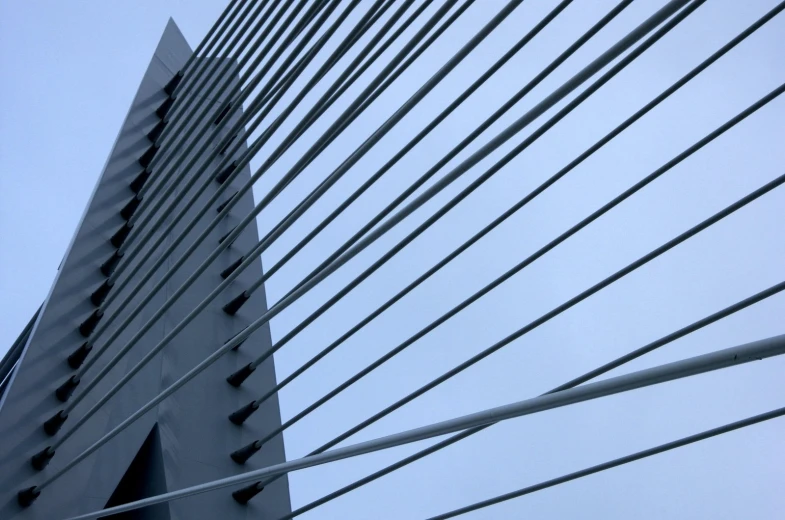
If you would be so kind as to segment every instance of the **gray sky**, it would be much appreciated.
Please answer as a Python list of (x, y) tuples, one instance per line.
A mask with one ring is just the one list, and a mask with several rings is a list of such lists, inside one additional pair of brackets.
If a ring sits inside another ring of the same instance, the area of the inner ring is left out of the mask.
[[(225, 6), (225, 1), (142, 0), (131, 2), (87, 0), (76, 2), (11, 0), (0, 5), (0, 95), (0, 353), (8, 348), (45, 296), (168, 17), (172, 16), (194, 47)], [(779, 98), (288, 431), (285, 437), (288, 459), (299, 457), (729, 204), (783, 173), (785, 99)], [(351, 443), (537, 395), (609, 360), (783, 280), (785, 192), (780, 188), (350, 439)], [(321, 507), (305, 518), (417, 518), (437, 513), (783, 405), (785, 359), (775, 359), (506, 422)], [(660, 106), (282, 392), (282, 415), (287, 419), (613, 197), (785, 81), (785, 15), (779, 16)], [(711, 0), (275, 356), (280, 380), (771, 8), (775, 1)], [(474, 513), (467, 518), (547, 517), (662, 518), (775, 518), (785, 505), (782, 492), (785, 421), (776, 420)], [(613, 6), (616, 1), (576, 0), (537, 38), (373, 188), (269, 282), (267, 293), (271, 304)], [(528, 0), (262, 258), (269, 267), (551, 9), (555, 1)], [(500, 8), (501, 0), (480, 0), (258, 219), (262, 232), (269, 229), (405, 100)], [(781, 333), (785, 296), (780, 294), (615, 371), (615, 375)], [(273, 339), (279, 338), (519, 141), (520, 135), (272, 322)], [(638, 0), (457, 159), (467, 156), (665, 2)], [(293, 506), (298, 507), (424, 447), (434, 440), (290, 474)], [(255, 188), (261, 197), (370, 79), (370, 74), (330, 110)], [(320, 89), (291, 118), (309, 109)]]

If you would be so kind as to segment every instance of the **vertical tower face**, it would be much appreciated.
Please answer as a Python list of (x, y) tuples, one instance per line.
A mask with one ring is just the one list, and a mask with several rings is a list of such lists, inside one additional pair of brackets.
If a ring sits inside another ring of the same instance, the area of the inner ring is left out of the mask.
[[(272, 346), (268, 326), (256, 330), (239, 349), (230, 352), (45, 489), (33, 506), (23, 509), (17, 504), (17, 490), (40, 483), (190, 370), (267, 309), (262, 290), (231, 317), (221, 307), (260, 276), (262, 268), (260, 259), (246, 268), (218, 299), (209, 305), (113, 397), (60, 445), (46, 467), (36, 471), (30, 460), (65, 433), (204, 298), (222, 281), (221, 273), (259, 240), (253, 221), (149, 329), (136, 344), (69, 413), (59, 432), (50, 437), (42, 425), (66, 405), (56, 397), (56, 389), (77, 372), (67, 360), (86, 340), (83, 334), (111, 319), (111, 324), (90, 340), (95, 342), (89, 360), (178, 259), (218, 213), (210, 211), (197, 222), (186, 238), (128, 303), (120, 307), (163, 251), (194, 220), (187, 214), (155, 250), (148, 250), (152, 242), (145, 242), (129, 265), (148, 257), (134, 279), (114, 295), (96, 316), (101, 294), (94, 296), (107, 279), (100, 267), (117, 252), (128, 214), (149, 210), (145, 203), (162, 194), (151, 186), (168, 186), (153, 166), (145, 201), (134, 209), (132, 183), (138, 188), (151, 145), (149, 134), (161, 120), (156, 110), (170, 99), (164, 88), (192, 53), (174, 22), (170, 21), (156, 50), (50, 292), (25, 341), (16, 369), (4, 386), (0, 402), (0, 487), (5, 495), (0, 504), (0, 518), (50, 519), (67, 517), (198, 484), (285, 461), (281, 435), (265, 444), (258, 454), (240, 466), (228, 456), (233, 450), (263, 436), (281, 424), (277, 396), (270, 397), (239, 427), (228, 420), (229, 414), (276, 386), (272, 356), (261, 364), (239, 389), (227, 384), (226, 377), (252, 361), (253, 355)], [(281, 477), (245, 506), (234, 501), (229, 490), (204, 494), (137, 511), (121, 518), (196, 519), (275, 518), (290, 511), (287, 479)], [(92, 365), (72, 392), (76, 397), (196, 269), (220, 241), (254, 207), (250, 190), (238, 200), (232, 209)], [(217, 202), (216, 207), (251, 176), (247, 165)], [(189, 209), (194, 216), (221, 185), (215, 181)], [(184, 201), (177, 188), (165, 205), (177, 205)], [(212, 176), (224, 157), (219, 155), (205, 172)], [(210, 100), (211, 111), (218, 112), (222, 99)], [(195, 149), (219, 146), (215, 140), (199, 144)], [(165, 138), (158, 153), (172, 153)], [(129, 251), (134, 247), (131, 233)]]

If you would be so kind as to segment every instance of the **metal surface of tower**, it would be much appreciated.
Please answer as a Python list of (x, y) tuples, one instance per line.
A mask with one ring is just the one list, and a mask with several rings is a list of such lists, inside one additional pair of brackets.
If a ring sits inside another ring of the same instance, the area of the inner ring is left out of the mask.
[[(13, 490), (46, 474), (51, 466), (38, 473), (30, 464), (31, 457), (53, 439), (41, 427), (62, 404), (55, 397), (55, 389), (74, 372), (67, 359), (85, 340), (78, 328), (96, 309), (90, 297), (107, 278), (100, 268), (118, 249), (110, 240), (127, 222), (121, 213), (135, 195), (130, 186), (144, 170), (138, 161), (152, 145), (148, 135), (162, 119), (156, 110), (170, 98), (163, 89), (191, 55), (191, 50), (174, 22), (170, 20), (140, 85), (82, 219), (63, 260), (55, 282), (39, 313), (8, 355), (18, 357), (18, 367), (5, 383), (0, 403), (0, 489)], [(282, 438), (269, 441), (259, 455), (239, 466), (225, 454), (281, 423), (277, 398), (268, 400), (241, 428), (226, 420), (226, 414), (276, 385), (272, 356), (240, 390), (225, 384), (226, 375), (249, 363), (251, 356), (241, 347), (212, 366), (185, 389), (162, 402), (64, 479), (58, 479), (33, 507), (21, 510), (15, 499), (0, 502), (0, 518), (49, 519), (71, 516), (285, 461)], [(234, 316), (228, 316), (217, 304), (205, 310), (160, 353), (66, 443), (57, 450), (58, 461), (72, 458), (250, 323), (249, 318), (267, 311), (264, 297), (251, 300)], [(291, 510), (286, 478), (278, 480), (248, 506), (236, 503), (229, 493), (211, 493), (106, 518), (183, 519), (232, 519), (277, 517)], [(70, 415), (80, 416), (221, 280), (221, 272), (235, 261), (239, 250), (245, 250), (258, 240), (256, 225), (251, 223), (183, 296)], [(97, 363), (99, 368), (178, 286), (254, 204), (249, 191), (181, 269)], [(250, 283), (261, 271), (261, 259), (236, 279), (232, 292)], [(270, 327), (264, 327), (248, 339), (262, 349), (270, 346)], [(208, 213), (191, 233), (196, 236), (214, 216)], [(232, 182), (241, 184), (251, 176), (248, 166)], [(211, 100), (213, 113), (220, 108), (221, 99)], [(213, 195), (207, 190), (200, 202)], [(150, 287), (161, 275), (147, 282)], [(178, 231), (189, 221), (185, 218)]]
[[(742, 364), (769, 372), (735, 372), (745, 386), (758, 373), (780, 384), (775, 358), (785, 356), (785, 335), (776, 319), (728, 322), (691, 358), (676, 349), (670, 362), (639, 369), (625, 365), (784, 292), (785, 284), (767, 242), (781, 242), (781, 228), (762, 216), (736, 220), (705, 257), (736, 248), (740, 253), (691, 300), (678, 301), (699, 286), (704, 257), (681, 246), (709, 229), (716, 232), (750, 208), (771, 211), (785, 182), (782, 171), (749, 174), (754, 140), (780, 130), (755, 118), (781, 109), (785, 83), (769, 85), (703, 120), (705, 72), (771, 21), (782, 24), (783, 0), (694, 62), (671, 69), (674, 54), (715, 30), (704, 0), (614, 1), (609, 11), (592, 2), (538, 2), (453, 0), (232, 0), (193, 52), (170, 19), (47, 297), (0, 364), (0, 520), (247, 519), (290, 520), (403, 469), (392, 490), (367, 486), (355, 502), (333, 502), (325, 517), (398, 518), (438, 513), (429, 520), (452, 518), (734, 431), (785, 416), (776, 392), (759, 391), (775, 407), (640, 450), (638, 434), (665, 420), (654, 400), (614, 402), (614, 416), (595, 409), (580, 420), (521, 424), (492, 441), (480, 435), (463, 444), (461, 467), (436, 461), (428, 474), (416, 462), (505, 421), (715, 372), (721, 377)], [(671, 388), (670, 416), (703, 420), (695, 389), (727, 411), (734, 407), (714, 394), (731, 378), (714, 385)], [(288, 473), (408, 445), (404, 458), (378, 459), (358, 479), (347, 480), (357, 468), (340, 463), (297, 478), (296, 509), (290, 503)], [(295, 424), (320, 443), (305, 455), (286, 459), (283, 437), (298, 442)], [(278, 400), (285, 386), (313, 376), (305, 405), (287, 398), (283, 422)], [(709, 289), (739, 285), (731, 278), (764, 265), (774, 272), (721, 298)], [(692, 96), (653, 122), (648, 114), (698, 77)], [(618, 479), (616, 486), (595, 482), (590, 495), (599, 502), (639, 484)], [(704, 172), (689, 181), (684, 169), (713, 170), (721, 160), (731, 160), (725, 176)], [(708, 184), (724, 183), (728, 192), (704, 207)], [(683, 264), (672, 271), (650, 271), (664, 254)], [(757, 254), (735, 239), (748, 233), (764, 244)], [(589, 429), (616, 457), (594, 460), (603, 450), (589, 442)], [(675, 467), (669, 490), (694, 484)], [(509, 490), (510, 472), (526, 474), (525, 487)], [(575, 35), (558, 25), (568, 16), (584, 25)], [(594, 296), (626, 278), (628, 285), (602, 300)], [(532, 484), (526, 471), (538, 464), (548, 478)], [(600, 163), (583, 164), (622, 134)], [(593, 465), (575, 469), (571, 457), (590, 454)], [(716, 160), (710, 168), (687, 162), (692, 155)], [(737, 151), (717, 151), (748, 131)], [(263, 271), (261, 255), (277, 256), (276, 245), (284, 252)], [(614, 451), (626, 436), (637, 451)], [(635, 218), (624, 212), (637, 203), (646, 210)], [(546, 30), (560, 43), (557, 49), (538, 34)], [(286, 332), (271, 341), (272, 320)], [(472, 368), (493, 355), (498, 365)], [(693, 318), (691, 302), (708, 302)], [(405, 406), (410, 416), (385, 419)], [(554, 477), (551, 470), (562, 465), (572, 471)], [(629, 495), (630, 508), (647, 508)], [(277, 382), (273, 358), (285, 375)], [(671, 220), (678, 204), (689, 210)], [(648, 124), (637, 137), (624, 133)], [(740, 72), (722, 75), (732, 84)], [(727, 331), (740, 332), (731, 346)]]

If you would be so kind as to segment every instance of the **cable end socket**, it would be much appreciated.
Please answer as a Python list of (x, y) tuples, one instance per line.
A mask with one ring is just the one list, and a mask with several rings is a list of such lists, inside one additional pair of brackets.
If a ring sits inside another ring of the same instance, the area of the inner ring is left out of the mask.
[(231, 144), (237, 136), (235, 133), (229, 140), (220, 151), (219, 154), (221, 155), (225, 155), (229, 148)]
[(110, 258), (101, 265), (100, 269), (103, 275), (108, 277), (112, 275), (123, 256), (122, 252), (115, 251)]
[(18, 502), (21, 507), (25, 508), (30, 506), (40, 495), (40, 490), (36, 486), (32, 486), (19, 492), (17, 496)]
[(226, 206), (231, 202), (238, 193), (238, 191), (235, 191), (232, 195), (217, 207), (216, 210), (220, 214)]
[(164, 87), (164, 91), (167, 95), (171, 96), (174, 92), (180, 83), (184, 75), (181, 69), (175, 75)]
[(250, 294), (247, 293), (247, 291), (244, 291), (228, 303), (223, 307), (223, 311), (230, 316), (234, 316), (239, 310), (246, 301), (250, 298)]
[(153, 159), (160, 149), (160, 145), (152, 144), (144, 153), (139, 159), (138, 162), (143, 168), (147, 169), (150, 165)]
[(127, 222), (110, 238), (110, 243), (116, 248), (120, 248), (127, 238), (130, 232), (133, 227), (133, 223)]
[(137, 176), (129, 185), (129, 188), (135, 193), (139, 193), (144, 185), (151, 175), (151, 171), (145, 168)]
[(220, 276), (224, 279), (228, 278), (232, 273), (234, 271), (241, 265), (245, 258), (244, 256), (240, 256), (238, 259), (220, 273)]
[[(246, 326), (226, 341), (223, 343), (225, 344), (230, 342), (231, 341), (240, 334), (247, 329), (247, 326)], [(241, 345), (245, 342), (247, 338), (245, 338), (235, 345), (231, 350), (236, 351), (238, 350)]]
[(235, 387), (240, 387), (247, 377), (251, 375), (256, 368), (249, 363), (231, 375), (226, 379), (229, 384)]
[(109, 281), (110, 280), (106, 280), (91, 294), (90, 298), (91, 302), (97, 307), (98, 307), (103, 303), (114, 284)]
[(167, 114), (172, 107), (174, 103), (174, 98), (170, 96), (156, 109), (155, 113), (160, 119), (164, 119)]
[(229, 415), (229, 420), (233, 423), (237, 425), (242, 425), (248, 417), (249, 417), (259, 408), (259, 404), (254, 400), (246, 405)]
[(121, 209), (120, 214), (123, 219), (127, 221), (131, 218), (136, 211), (143, 200), (143, 196), (137, 194)]
[(34, 455), (31, 459), (31, 463), (34, 469), (40, 471), (44, 469), (49, 463), (55, 454), (55, 450), (48, 446), (42, 450)]
[(229, 112), (232, 106), (232, 104), (231, 103), (227, 103), (220, 112), (217, 116), (214, 122), (215, 125), (219, 125), (220, 123)]
[(80, 382), (80, 378), (76, 375), (72, 375), (61, 385), (57, 388), (55, 392), (56, 396), (61, 402), (65, 402), (69, 399)]
[(239, 464), (243, 464), (252, 456), (261, 449), (262, 444), (257, 440), (231, 453), (230, 456), (232, 460)]
[(260, 481), (255, 483), (251, 485), (233, 492), (232, 495), (235, 501), (241, 504), (247, 504), (250, 500), (264, 489)]
[(60, 410), (53, 416), (44, 423), (43, 427), (45, 432), (50, 436), (55, 435), (59, 430), (67, 419), (69, 415), (62, 410)]
[(80, 333), (83, 337), (89, 337), (92, 333), (100, 320), (104, 314), (100, 309), (96, 309), (85, 321), (81, 323), (78, 329)]
[(84, 342), (81, 346), (68, 356), (67, 361), (69, 366), (73, 369), (78, 369), (82, 365), (92, 349), (92, 345), (89, 344), (89, 342)]
[(219, 175), (215, 177), (215, 181), (220, 184), (224, 184), (228, 178), (237, 167), (237, 161), (234, 161), (228, 165)]
[(162, 134), (168, 122), (166, 119), (161, 119), (153, 128), (147, 135), (148, 140), (154, 143), (158, 141)]
[[(235, 226), (219, 239), (218, 243), (221, 244), (227, 240), (231, 234), (235, 231), (236, 227), (237, 226)], [(231, 245), (237, 237), (236, 236), (230, 241), (229, 245), (231, 246)]]

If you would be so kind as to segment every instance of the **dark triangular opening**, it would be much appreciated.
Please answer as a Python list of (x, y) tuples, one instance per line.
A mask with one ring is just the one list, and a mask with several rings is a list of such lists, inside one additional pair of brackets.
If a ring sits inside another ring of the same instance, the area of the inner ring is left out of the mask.
[[(167, 492), (160, 436), (157, 423), (152, 429), (106, 504), (105, 509)], [(168, 504), (163, 503), (127, 512), (106, 516), (100, 518), (108, 520), (170, 520)]]

